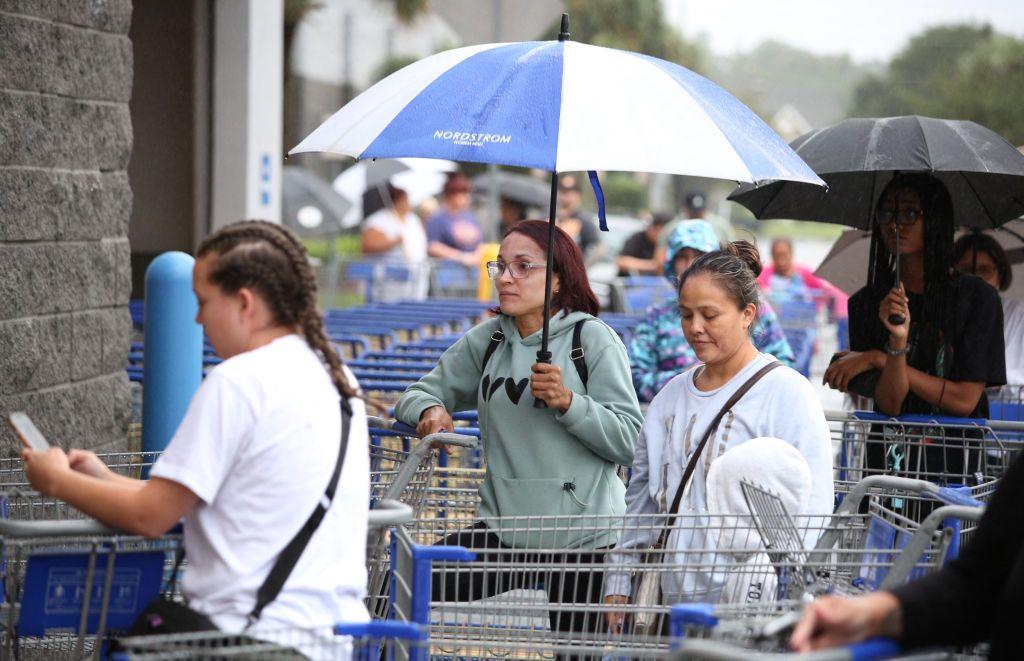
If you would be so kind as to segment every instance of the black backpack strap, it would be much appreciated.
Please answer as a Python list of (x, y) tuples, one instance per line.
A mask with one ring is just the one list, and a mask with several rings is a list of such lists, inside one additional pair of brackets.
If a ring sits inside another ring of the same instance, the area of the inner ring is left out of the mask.
[(313, 512), (302, 527), (280, 553), (263, 583), (258, 589), (256, 602), (248, 617), (247, 628), (258, 620), (264, 608), (276, 599), (313, 535), (324, 518), (333, 501), (342, 470), (347, 449), (351, 415), (352, 411), (349, 402), (343, 398), (341, 405), (342, 424), (340, 448), (332, 476), (322, 497)]
[(481, 373), (484, 370), (491, 357), (498, 347), (503, 341), (505, 336), (500, 329), (496, 329), (492, 334), (490, 338), (490, 342), (485, 352), (481, 366)]
[[(582, 343), (582, 327), (590, 318), (578, 321), (574, 326), (570, 356), (585, 389), (588, 383), (589, 372)], [(481, 366), (481, 373), (485, 369), (491, 357), (505, 337), (502, 331), (496, 329), (491, 335), (489, 344), (485, 352)]]
[(583, 326), (590, 318), (578, 321), (574, 326), (572, 342), (572, 348), (570, 353), (570, 357), (573, 362), (579, 376), (585, 389), (587, 388), (589, 373), (588, 367), (585, 358), (585, 353), (582, 344), (582, 330)]

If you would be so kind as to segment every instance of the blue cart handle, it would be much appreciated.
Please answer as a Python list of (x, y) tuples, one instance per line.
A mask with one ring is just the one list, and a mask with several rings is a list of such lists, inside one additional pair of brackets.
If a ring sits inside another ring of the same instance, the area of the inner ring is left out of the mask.
[(871, 661), (890, 658), (900, 653), (900, 645), (895, 640), (884, 638), (874, 638), (861, 642), (846, 646), (846, 650), (849, 654), (850, 661)]

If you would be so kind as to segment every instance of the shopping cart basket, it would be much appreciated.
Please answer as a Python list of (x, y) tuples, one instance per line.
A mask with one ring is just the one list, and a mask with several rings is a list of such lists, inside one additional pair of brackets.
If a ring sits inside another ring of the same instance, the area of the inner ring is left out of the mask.
[(262, 661), (293, 659), (374, 661), (425, 658), (426, 646), (425, 632), (422, 627), (411, 623), (378, 620), (365, 623), (343, 624), (312, 629), (285, 629), (261, 631), (252, 635), (225, 634), (220, 632), (210, 632), (126, 638), (119, 640), (123, 650), (110, 656), (112, 661), (151, 661), (175, 659), (204, 660), (208, 661), (238, 658)]
[(797, 655), (789, 650), (788, 641), (794, 625), (798, 622), (804, 603), (789, 603), (774, 609), (741, 609), (703, 604), (684, 604), (673, 606), (671, 614), (671, 626), (676, 643), (675, 651), (668, 658), (673, 661), (870, 661), (886, 659), (905, 661), (963, 661), (987, 658), (979, 649), (930, 649), (902, 652), (897, 643), (889, 639), (877, 638), (810, 653)]
[[(880, 477), (851, 496), (845, 510), (831, 516), (791, 515), (782, 510), (742, 516), (686, 512), (679, 514), (665, 550), (653, 551), (649, 548), (667, 522), (667, 515), (613, 516), (587, 515), (488, 518), (484, 523), (451, 518), (419, 518), (404, 527), (412, 539), (422, 545), (461, 546), (476, 556), (470, 561), (435, 563), (431, 578), (430, 641), (440, 649), (470, 649), (485, 656), (509, 649), (618, 649), (641, 655), (669, 649), (669, 637), (607, 632), (603, 623), (608, 612), (624, 612), (628, 622), (644, 612), (666, 619), (670, 602), (690, 602), (775, 604), (828, 592), (854, 593), (894, 585), (942, 566), (950, 552), (953, 531), (941, 525), (957, 518), (973, 519), (980, 515), (979, 507), (956, 506), (938, 509), (921, 524), (886, 508), (887, 498), (901, 488), (918, 495), (940, 493), (935, 485), (920, 481), (877, 482)], [(604, 586), (611, 575), (625, 576), (635, 584), (646, 573), (657, 573), (666, 602), (656, 606), (602, 604)], [(495, 644), (492, 650), (479, 641)], [(950, 497), (963, 499), (955, 490)]]
[(959, 487), (974, 498), (983, 500), (994, 491), (995, 480), (1000, 478), (1022, 447), (1021, 436), (1024, 431), (1024, 423), (1003, 421), (916, 415), (909, 415), (893, 418), (870, 412), (847, 412), (827, 411), (826, 416), (832, 433), (833, 445), (836, 452), (835, 473), (836, 492), (842, 497), (857, 481), (872, 475), (892, 475), (930, 481), (946, 486)]
[[(776, 570), (779, 600), (804, 598), (828, 592), (853, 593), (894, 587), (942, 566), (946, 560), (956, 555), (963, 522), (977, 523), (983, 512), (983, 505), (955, 490), (939, 487), (929, 482), (874, 475), (858, 485), (832, 518), (812, 549), (807, 549), (807, 533), (799, 528), (778, 496), (747, 481), (741, 482), (741, 488), (762, 543), (761, 547)], [(939, 504), (919, 524), (884, 506), (897, 493), (934, 498)], [(859, 515), (860, 510), (866, 510), (867, 516)]]

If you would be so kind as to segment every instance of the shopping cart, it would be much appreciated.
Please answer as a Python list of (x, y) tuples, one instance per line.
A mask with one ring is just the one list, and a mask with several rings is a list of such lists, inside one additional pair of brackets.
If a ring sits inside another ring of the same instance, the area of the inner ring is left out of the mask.
[[(741, 488), (762, 543), (759, 549), (769, 558), (777, 576), (777, 596), (779, 600), (797, 600), (827, 593), (855, 594), (863, 591), (895, 587), (942, 566), (946, 560), (956, 556), (964, 528), (976, 524), (983, 512), (983, 504), (956, 490), (937, 486), (930, 482), (885, 476), (872, 476), (859, 483), (831, 518), (812, 549), (807, 549), (808, 532), (798, 526), (777, 495), (747, 481), (741, 481)], [(896, 496), (932, 500), (936, 505), (919, 524), (889, 507)]]
[[(370, 457), (371, 508), (380, 500), (398, 501), (411, 508), (416, 518), (431, 516), (447, 516), (476, 506), (475, 476), (480, 470), (460, 466), (470, 460), (460, 461), (456, 454), (456, 466), (447, 466), (449, 454), (456, 448), (476, 451), (477, 437), (461, 433), (438, 433), (419, 439), (413, 429), (396, 422), (370, 416), (369, 422), (371, 436)], [(384, 617), (389, 606), (387, 599), (391, 557), (385, 532), (381, 531), (369, 540), (367, 555), (369, 573), (367, 607), (375, 617)], [(471, 487), (465, 486), (467, 476), (475, 484)]]
[(892, 475), (924, 480), (959, 489), (976, 499), (985, 501), (994, 490), (996, 483), (1024, 445), (1021, 441), (1024, 423), (1007, 421), (916, 415), (909, 415), (893, 418), (876, 413), (827, 411), (826, 418), (830, 426), (835, 454), (835, 488), (840, 501), (855, 483), (870, 475)]
[(159, 594), (181, 539), (173, 533), (155, 541), (119, 533), (91, 520), (37, 521), (0, 520), (0, 560), (3, 570), (0, 654), (1, 658), (98, 658), (108, 632), (128, 627), (145, 604)]
[[(278, 629), (257, 629), (252, 633), (239, 634), (218, 632), (209, 632), (118, 638), (119, 652), (112, 655), (112, 659), (130, 660), (155, 659), (214, 659), (235, 658), (258, 659), (332, 659), (346, 658), (359, 659), (424, 658), (426, 636), (424, 628), (411, 623), (373, 621), (365, 623), (342, 624), (326, 627)], [(410, 520), (413, 512), (407, 505), (390, 500), (379, 500), (368, 516), (368, 552), (381, 532)]]
[(111, 661), (152, 661), (173, 659), (218, 660), (240, 658), (264, 661), (291, 659), (374, 661), (425, 658), (426, 654), (425, 632), (422, 627), (409, 623), (389, 621), (372, 621), (365, 623), (346, 624), (310, 629), (287, 629), (263, 631), (253, 635), (228, 634), (212, 632), (152, 636), (120, 639), (122, 650), (110, 656)]
[[(648, 548), (667, 522), (667, 515), (619, 516), (582, 515), (487, 518), (486, 525), (472, 520), (438, 517), (415, 520), (403, 527), (421, 545), (462, 546), (476, 557), (471, 561), (435, 563), (431, 584), (430, 643), (443, 651), (471, 649), (477, 657), (534, 649), (614, 649), (631, 656), (667, 651), (670, 641), (666, 635), (610, 634), (603, 625), (607, 612), (624, 612), (629, 622), (644, 614), (667, 618), (669, 603), (687, 601), (777, 606), (827, 592), (856, 593), (894, 585), (939, 568), (950, 555), (954, 536), (949, 521), (978, 519), (981, 503), (968, 503), (961, 495), (926, 482), (879, 477), (855, 490), (841, 511), (831, 516), (790, 515), (782, 509), (770, 509), (772, 495), (751, 485), (750, 492), (760, 492), (766, 502), (751, 506), (751, 516), (682, 513), (678, 516), (666, 550), (654, 551)], [(658, 575), (666, 601), (663, 606), (603, 605), (603, 588), (610, 574), (631, 576), (634, 584), (647, 572)], [(922, 524), (885, 507), (892, 494), (901, 492), (923, 498), (945, 498), (965, 504), (938, 508)]]
[[(31, 489), (25, 477), (23, 468), (24, 462), (19, 458), (0, 458), (0, 519), (55, 521), (73, 519), (85, 519), (85, 515), (61, 501), (43, 496)], [(142, 478), (161, 453), (155, 452), (114, 452), (97, 454), (115, 473), (135, 478)]]
[[(788, 659), (792, 661), (866, 661), (895, 658), (899, 653), (899, 646), (892, 640), (874, 639), (855, 644), (798, 656), (788, 651), (788, 639), (804, 605), (798, 601), (769, 607), (747, 608), (724, 607), (707, 604), (684, 604), (673, 606), (670, 617), (671, 628), (677, 642), (675, 651), (668, 657), (672, 661), (763, 661)], [(936, 661), (947, 657), (940, 655), (917, 658)]]
[[(989, 403), (990, 417), (997, 420), (1024, 422), (1024, 385), (1008, 385), (987, 390)], [(1016, 440), (1020, 440), (1023, 435), (1017, 435)]]
[[(478, 555), (465, 547), (452, 545), (422, 545), (417, 543), (404, 527), (395, 530), (392, 546), (392, 566), (394, 577), (391, 593), (391, 618), (416, 622), (428, 628), (430, 659), (549, 659), (557, 655), (562, 658), (660, 658), (666, 649), (662, 641), (651, 638), (635, 637), (627, 641), (601, 637), (575, 638), (569, 635), (544, 636), (527, 617), (514, 624), (510, 635), (494, 635), (499, 629), (483, 627), (469, 619), (461, 622), (438, 623), (437, 602), (422, 598), (436, 592), (434, 584), (439, 568), (478, 561)], [(476, 619), (497, 622), (502, 616), (500, 609), (491, 615), (481, 608)]]
[(895, 661), (980, 661), (988, 657), (981, 646), (962, 649), (942, 648), (902, 651), (896, 641), (882, 638), (877, 638), (810, 653), (797, 655), (788, 649), (788, 640), (805, 604), (791, 603), (779, 608), (767, 609), (732, 608), (702, 604), (683, 604), (674, 606), (670, 615), (671, 626), (676, 643), (675, 651), (667, 658), (674, 661), (870, 661), (887, 659)]

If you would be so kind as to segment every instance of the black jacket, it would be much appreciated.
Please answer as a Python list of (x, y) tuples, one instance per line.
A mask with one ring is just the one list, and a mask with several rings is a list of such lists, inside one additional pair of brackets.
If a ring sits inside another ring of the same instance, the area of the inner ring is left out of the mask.
[(1024, 457), (1018, 456), (1000, 482), (972, 539), (962, 550), (959, 557), (941, 570), (893, 591), (903, 607), (903, 630), (902, 643), (906, 647), (961, 645), (990, 641), (992, 659), (1019, 658), (1024, 645)]

